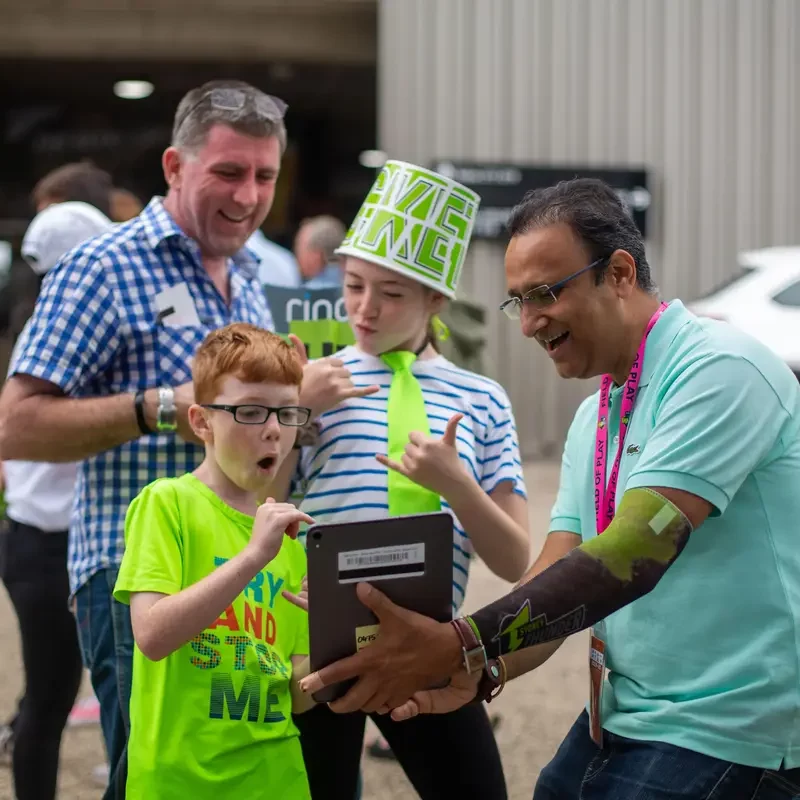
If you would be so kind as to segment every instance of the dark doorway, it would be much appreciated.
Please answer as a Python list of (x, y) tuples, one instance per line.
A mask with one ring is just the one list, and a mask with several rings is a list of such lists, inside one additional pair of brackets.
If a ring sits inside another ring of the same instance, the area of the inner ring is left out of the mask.
[[(0, 238), (16, 243), (33, 213), (28, 195), (37, 178), (63, 163), (87, 158), (111, 172), (116, 184), (135, 193), (143, 202), (164, 191), (160, 157), (169, 140), (173, 113), (183, 93), (207, 80), (226, 77), (246, 80), (288, 102), (287, 126), (290, 141), (274, 211), (265, 225), (265, 232), (280, 243), (289, 244), (296, 224), (304, 216), (320, 212), (333, 213), (349, 223), (370, 184), (373, 173), (358, 164), (359, 153), (376, 145), (376, 79), (374, 67), (333, 64), (206, 63), (14, 60), (0, 60), (0, 140), (3, 168), (0, 180)], [(150, 96), (138, 101), (117, 98), (112, 90), (117, 80), (148, 80), (155, 88)]]

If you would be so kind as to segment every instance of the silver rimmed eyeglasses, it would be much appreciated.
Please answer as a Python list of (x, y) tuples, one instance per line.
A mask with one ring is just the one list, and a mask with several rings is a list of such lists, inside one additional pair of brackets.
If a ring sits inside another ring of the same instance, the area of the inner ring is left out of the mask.
[(507, 317), (514, 320), (520, 320), (523, 304), (539, 309), (547, 307), (556, 302), (558, 295), (567, 283), (582, 274), (604, 263), (609, 258), (605, 255), (553, 285), (542, 285), (532, 289), (521, 296), (514, 296), (503, 302), (500, 307)]

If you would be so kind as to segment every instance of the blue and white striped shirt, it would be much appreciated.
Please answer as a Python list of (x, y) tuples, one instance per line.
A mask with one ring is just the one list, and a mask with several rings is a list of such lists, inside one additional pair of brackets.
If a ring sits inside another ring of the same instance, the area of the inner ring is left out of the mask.
[[(388, 516), (387, 469), (375, 460), (375, 454), (387, 452), (387, 402), (392, 373), (379, 358), (366, 354), (354, 347), (348, 347), (339, 353), (357, 386), (380, 385), (380, 391), (370, 396), (348, 400), (320, 416), (321, 436), (314, 447), (304, 448), (298, 467), (296, 491), (305, 494), (300, 507), (319, 522), (361, 521)], [(459, 411), (465, 415), (458, 425), (457, 446), (460, 457), (483, 490), (490, 494), (502, 482), (511, 481), (516, 492), (526, 495), (514, 418), (509, 399), (503, 388), (494, 381), (458, 367), (441, 355), (431, 359), (415, 361), (411, 369), (421, 384), (432, 436), (442, 436), (449, 418)], [(453, 605), (456, 612), (463, 603), (473, 547), (460, 521), (454, 516), (453, 566)], [(452, 512), (443, 499), (441, 509)]]
[[(272, 318), (256, 275), (257, 261), (244, 249), (231, 260), (229, 268), (231, 301), (227, 306), (203, 266), (198, 245), (181, 231), (158, 198), (152, 200), (140, 216), (69, 251), (46, 277), (31, 321), (17, 350), (10, 374), (28, 374), (51, 382), (71, 397), (95, 397), (132, 393), (141, 388), (176, 385), (191, 381), (191, 359), (208, 332), (234, 321), (246, 321), (272, 330)], [(74, 594), (97, 570), (120, 565), (124, 544), (124, 520), (128, 505), (143, 487), (162, 476), (179, 476), (196, 468), (203, 458), (203, 448), (170, 433), (142, 437), (87, 459), (80, 466), (70, 527), (69, 566), (71, 590)], [(170, 287), (185, 282), (201, 325), (171, 327), (157, 320), (156, 295)]]

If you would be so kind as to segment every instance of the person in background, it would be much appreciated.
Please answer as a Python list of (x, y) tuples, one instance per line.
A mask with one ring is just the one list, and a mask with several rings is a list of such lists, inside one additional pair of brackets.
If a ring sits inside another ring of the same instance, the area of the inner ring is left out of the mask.
[(51, 204), (69, 201), (80, 201), (90, 204), (104, 214), (107, 218), (112, 219), (111, 196), (113, 185), (110, 174), (88, 161), (80, 161), (66, 164), (48, 173), (35, 186), (32, 193), (33, 203), (38, 213)]
[[(58, 764), (62, 732), (79, 690), (83, 669), (74, 616), (69, 611), (69, 583), (67, 569), (68, 532), (78, 468), (77, 463), (55, 463), (6, 460), (3, 464), (8, 527), (3, 539), (2, 578), (18, 619), (25, 683), (17, 714), (0, 733), (4, 749), (10, 753), (17, 800), (52, 800), (56, 794)], [(111, 229), (112, 221), (88, 202), (67, 201), (48, 205), (33, 220), (24, 237), (20, 252), (36, 275), (42, 279), (68, 250)], [(42, 620), (47, 620), (47, 636), (43, 635)]]
[(119, 223), (126, 222), (140, 214), (143, 209), (143, 205), (137, 196), (128, 190), (118, 187), (114, 187), (111, 192), (111, 217), (114, 222)]
[[(67, 201), (78, 201), (87, 203), (96, 208), (107, 217), (111, 218), (110, 193), (112, 189), (112, 180), (110, 174), (88, 161), (66, 163), (46, 174), (35, 184), (31, 194), (31, 199), (34, 211), (38, 213), (52, 204)], [(3, 299), (9, 306), (8, 314), (9, 332), (14, 339), (18, 338), (33, 310), (39, 286), (27, 277), (12, 274), (10, 283), (5, 293), (10, 299)], [(25, 259), (18, 259), (21, 266)]]
[(258, 274), (263, 285), (292, 288), (325, 289), (329, 288), (342, 289), (342, 270), (334, 251), (341, 244), (346, 232), (344, 225), (335, 217), (324, 215), (306, 219), (301, 222), (294, 240), (294, 255), (267, 240), (268, 249), (264, 248), (263, 242), (247, 243), (262, 259)]
[(343, 280), (343, 271), (335, 252), (345, 238), (346, 230), (343, 224), (333, 216), (323, 215), (302, 220), (294, 241), (294, 250), (298, 265), (302, 286), (309, 288), (341, 288)]
[(263, 285), (268, 284), (280, 286), (287, 285), (295, 285), (291, 282), (298, 269), (297, 263), (293, 252), (267, 238), (261, 230), (257, 229), (251, 236), (247, 243), (247, 247), (259, 261), (258, 272), (259, 281)]
[[(52, 204), (67, 202), (84, 202), (87, 207), (73, 213), (78, 233), (99, 220), (92, 218), (90, 209), (97, 209), (105, 221), (120, 222), (129, 219), (142, 211), (141, 202), (131, 194), (113, 187), (111, 175), (88, 160), (63, 165), (48, 173), (37, 183), (32, 193), (32, 199), (37, 211), (41, 212)], [(55, 226), (36, 226), (32, 225), (22, 255), (33, 270), (41, 278), (43, 274), (37, 271), (36, 263), (39, 251), (56, 252), (61, 244), (59, 237), (64, 236), (67, 244), (62, 251), (62, 255), (72, 248), (72, 234)], [(99, 701), (92, 693), (76, 703), (69, 715), (68, 726), (76, 726), (99, 723)], [(107, 767), (100, 765), (94, 771), (101, 780)]]

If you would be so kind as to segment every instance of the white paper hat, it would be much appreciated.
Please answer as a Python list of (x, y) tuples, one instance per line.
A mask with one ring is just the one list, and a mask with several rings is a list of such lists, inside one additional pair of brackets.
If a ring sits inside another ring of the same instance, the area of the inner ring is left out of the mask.
[(24, 235), (21, 251), (23, 257), (36, 274), (43, 275), (51, 269), (64, 254), (84, 241), (106, 232), (113, 227), (112, 221), (92, 205), (77, 201), (69, 201), (50, 205), (35, 216)]
[(472, 190), (453, 180), (431, 170), (405, 162), (390, 160), (385, 163), (336, 254), (360, 258), (403, 274), (449, 297), (454, 297), (481, 198)]

